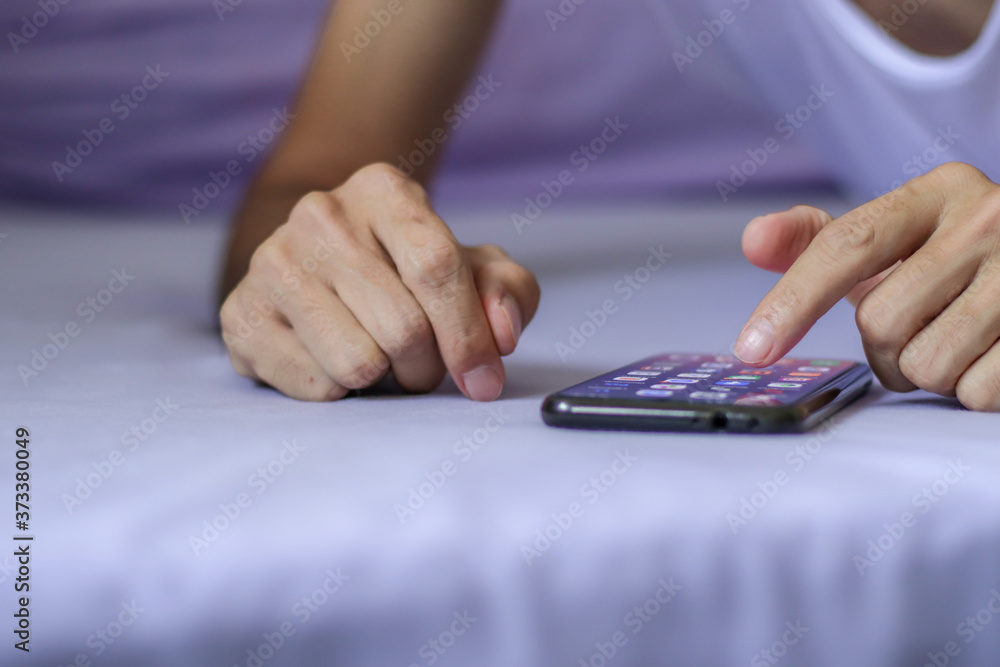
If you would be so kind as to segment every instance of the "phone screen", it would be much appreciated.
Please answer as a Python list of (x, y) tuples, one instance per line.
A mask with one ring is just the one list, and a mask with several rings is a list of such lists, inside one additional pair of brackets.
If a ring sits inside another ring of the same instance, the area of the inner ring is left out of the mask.
[(795, 404), (829, 381), (857, 366), (857, 362), (808, 358), (783, 359), (765, 368), (752, 368), (727, 355), (674, 354), (652, 357), (558, 392), (560, 396), (595, 398), (657, 400), (708, 405), (783, 406)]

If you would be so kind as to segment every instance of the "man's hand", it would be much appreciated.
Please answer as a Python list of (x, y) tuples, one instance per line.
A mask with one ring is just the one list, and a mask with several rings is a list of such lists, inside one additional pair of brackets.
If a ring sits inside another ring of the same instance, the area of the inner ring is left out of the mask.
[(539, 289), (534, 277), (495, 246), (462, 247), (431, 207), (423, 188), (389, 165), (373, 165), (362, 169), (335, 191), (310, 193), (297, 204), (288, 221), (254, 251), (248, 273), (225, 301), (220, 314), (223, 336), (236, 372), (267, 383), (294, 398), (319, 401), (340, 399), (351, 390), (371, 386), (391, 370), (400, 387), (415, 392), (430, 391), (440, 384), (447, 370), (467, 397), (485, 402), (499, 397), (505, 380), (501, 357), (514, 351), (523, 327), (531, 320), (539, 303)]
[[(236, 370), (302, 400), (332, 400), (373, 384), (391, 371), (404, 390), (429, 391), (439, 384), (448, 370), (467, 397), (490, 401), (500, 394), (505, 376), (500, 357), (513, 351), (522, 328), (535, 313), (539, 296), (534, 278), (497, 247), (463, 248), (432, 209), (423, 188), (441, 151), (436, 150), (412, 167), (404, 159), (429, 137), (448, 136), (447, 114), (472, 74), (501, 4), (500, 0), (422, 0), (388, 9), (385, 0), (331, 1), (331, 11), (295, 106), (295, 116), (249, 190), (235, 219), (220, 287), (224, 339)], [(347, 48), (375, 19), (392, 25), (363, 47)], [(386, 165), (397, 162), (413, 174)]]
[(1000, 188), (972, 166), (951, 162), (837, 219), (815, 208), (799, 207), (753, 220), (744, 232), (743, 247), (748, 260), (761, 268), (786, 273), (755, 310), (738, 338), (735, 350), (741, 361), (756, 366), (770, 365), (788, 352), (823, 314), (845, 295), (857, 308), (856, 319), (870, 365), (883, 385), (893, 391), (909, 391), (919, 388), (945, 396), (956, 396), (968, 409), (1000, 412)]

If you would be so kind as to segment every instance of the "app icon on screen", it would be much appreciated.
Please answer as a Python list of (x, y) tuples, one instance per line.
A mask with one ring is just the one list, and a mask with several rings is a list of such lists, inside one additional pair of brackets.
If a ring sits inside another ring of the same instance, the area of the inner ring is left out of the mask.
[(691, 378), (706, 379), (712, 376), (710, 373), (683, 373), (678, 375), (678, 377), (685, 378)]
[(804, 385), (798, 383), (782, 382), (776, 382), (774, 383), (769, 383), (768, 387), (784, 389), (788, 389), (799, 388)]
[(666, 381), (669, 383), (676, 384), (696, 384), (700, 381), (695, 379), (677, 378), (670, 378)]
[(644, 389), (636, 391), (635, 395), (643, 397), (650, 397), (665, 398), (674, 395), (673, 391), (658, 390), (648, 389)]
[(773, 395), (761, 394), (747, 394), (737, 399), (734, 404), (739, 405), (768, 406), (779, 406), (782, 404), (780, 399)]
[(695, 400), (724, 400), (728, 398), (728, 395), (723, 393), (707, 391), (709, 392), (693, 392), (689, 394), (688, 398)]
[(715, 383), (719, 386), (725, 386), (742, 387), (749, 386), (753, 383), (747, 379), (747, 381), (733, 380), (722, 380)]
[(803, 366), (796, 369), (801, 372), (816, 372), (823, 373), (830, 372), (832, 368), (826, 367)]
[(682, 390), (687, 388), (687, 385), (681, 384), (654, 384), (649, 388), (660, 390)]
[(653, 377), (661, 375), (662, 373), (658, 371), (646, 371), (641, 370), (637, 371), (632, 371), (627, 374), (633, 376)]
[(649, 379), (644, 377), (626, 376), (621, 376), (614, 378), (615, 381), (628, 382), (645, 382)]
[(790, 372), (788, 375), (792, 376), (809, 377), (813, 378), (822, 376), (822, 373), (814, 372), (805, 372), (800, 371), (796, 372)]

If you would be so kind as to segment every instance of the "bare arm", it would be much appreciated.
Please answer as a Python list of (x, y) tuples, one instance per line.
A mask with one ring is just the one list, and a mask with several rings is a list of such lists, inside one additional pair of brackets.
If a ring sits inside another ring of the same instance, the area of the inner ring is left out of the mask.
[[(344, 0), (335, 3), (293, 113), (297, 115), (283, 134), (279, 145), (253, 184), (235, 219), (223, 278), (221, 298), (226, 296), (246, 273), (252, 252), (286, 220), (294, 205), (309, 191), (334, 189), (365, 165), (379, 162), (396, 163), (399, 155), (409, 151), (414, 141), (425, 138), (442, 125), (442, 116), (463, 88), (477, 62), (500, 4), (500, 0)], [(358, 53), (355, 30), (374, 20), (372, 12), (389, 12), (389, 7), (400, 10), (372, 41)], [(416, 171), (414, 179), (426, 184), (433, 159)]]
[[(331, 15), (290, 124), (273, 156), (253, 185), (235, 222), (223, 281), (222, 334), (236, 372), (266, 383), (293, 397), (308, 400), (336, 400), (352, 390), (369, 386), (391, 371), (400, 387), (414, 392), (433, 390), (449, 372), (462, 392), (475, 400), (492, 400), (500, 395), (506, 377), (501, 357), (511, 353), (539, 304), (539, 289), (534, 277), (495, 246), (462, 247), (432, 208), (422, 184), (429, 176), (431, 159), (412, 177), (391, 166), (419, 140), (441, 135), (445, 113), (472, 72), (498, 8), (499, 0), (340, 0)], [(372, 12), (388, 11), (392, 17), (359, 53), (355, 31), (374, 21)]]

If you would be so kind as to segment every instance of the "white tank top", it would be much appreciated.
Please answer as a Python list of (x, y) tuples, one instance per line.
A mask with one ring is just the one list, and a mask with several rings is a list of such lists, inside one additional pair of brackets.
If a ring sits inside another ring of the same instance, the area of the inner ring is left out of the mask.
[[(946, 162), (961, 161), (975, 165), (995, 181), (1000, 179), (1000, 2), (995, 4), (978, 41), (966, 51), (953, 57), (934, 57), (917, 53), (894, 39), (850, 0), (704, 0), (703, 7), (710, 22), (726, 11), (732, 20), (709, 48), (726, 49), (779, 114), (791, 114), (775, 127), (772, 137), (780, 145), (790, 133), (812, 145), (832, 175), (858, 200), (866, 201)], [(692, 31), (706, 30), (705, 24), (693, 24)], [(905, 13), (895, 15), (897, 20), (905, 20)]]

